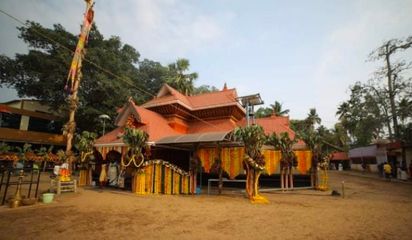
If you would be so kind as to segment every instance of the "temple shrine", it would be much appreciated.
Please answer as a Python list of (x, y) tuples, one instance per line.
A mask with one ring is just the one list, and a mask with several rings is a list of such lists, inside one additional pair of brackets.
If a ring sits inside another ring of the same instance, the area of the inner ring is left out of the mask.
[[(130, 177), (129, 188), (134, 192), (142, 194), (151, 193), (176, 194), (187, 194), (194, 193), (199, 182), (197, 175), (202, 172), (209, 173), (212, 169), (216, 160), (220, 158), (223, 171), (228, 178), (232, 179), (244, 173), (242, 158), (244, 151), (242, 144), (235, 139), (233, 133), (236, 128), (245, 126), (249, 124), (257, 124), (263, 127), (265, 134), (287, 132), (291, 138), (295, 138), (295, 133), (289, 126), (289, 117), (281, 117), (273, 116), (255, 119), (250, 117), (248, 111), (249, 107), (239, 98), (235, 88), (230, 89), (225, 86), (221, 91), (207, 93), (191, 96), (184, 95), (167, 84), (163, 84), (156, 97), (139, 106), (130, 98), (123, 107), (118, 110), (118, 115), (115, 121), (116, 129), (97, 139), (94, 146), (103, 161), (109, 164), (114, 164), (127, 173), (130, 166), (126, 167), (122, 160), (129, 149), (121, 137), (126, 127), (141, 129), (149, 135), (148, 148), (144, 151), (145, 161), (139, 169), (133, 173), (129, 170)], [(293, 146), (298, 159), (298, 165), (295, 174), (308, 175), (310, 170), (312, 153), (308, 151), (304, 142), (300, 141)], [(263, 152), (266, 161), (265, 170), (266, 175), (279, 174), (280, 152), (265, 146)], [(92, 177), (85, 172), (80, 182), (84, 184), (90, 184)]]

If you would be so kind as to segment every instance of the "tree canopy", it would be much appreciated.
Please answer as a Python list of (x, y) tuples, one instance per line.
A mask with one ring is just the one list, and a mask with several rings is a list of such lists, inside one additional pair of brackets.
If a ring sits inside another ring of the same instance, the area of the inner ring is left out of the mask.
[[(131, 46), (122, 42), (116, 35), (106, 39), (99, 31), (96, 25), (92, 26), (87, 46), (86, 60), (83, 61), (82, 74), (79, 91), (79, 106), (76, 115), (77, 127), (82, 130), (95, 131), (101, 128), (98, 116), (102, 114), (108, 114), (114, 120), (117, 108), (121, 107), (131, 95), (139, 104), (152, 98), (166, 81), (171, 82), (173, 86), (183, 78), (190, 81), (184, 82), (184, 88), (177, 89), (192, 93), (194, 89), (193, 81), (197, 78), (197, 74), (185, 74), (189, 66), (189, 60), (181, 59), (167, 67), (155, 61), (147, 59), (141, 60), (139, 52)], [(29, 52), (25, 54), (16, 54), (13, 59), (0, 54), (0, 86), (14, 87), (20, 97), (28, 97), (37, 99), (50, 106), (53, 111), (61, 110), (64, 116), (67, 109), (66, 99), (68, 93), (64, 89), (73, 53), (69, 49), (75, 50), (77, 42), (77, 36), (67, 31), (60, 24), (56, 24), (51, 28), (47, 28), (35, 22), (27, 21), (26, 25), (18, 28), (20, 37), (29, 47)]]
[(336, 113), (338, 116), (342, 127), (346, 130), (353, 145), (367, 145), (371, 143), (373, 139), (385, 138), (401, 140), (408, 142), (412, 142), (411, 136), (412, 130), (411, 126), (412, 116), (412, 79), (409, 71), (412, 65), (412, 63), (395, 55), (399, 52), (407, 50), (412, 47), (412, 35), (404, 40), (394, 39), (385, 42), (369, 54), (369, 60), (374, 61), (382, 60), (385, 64), (376, 70), (372, 79), (365, 83), (358, 82), (350, 87), (350, 95), (349, 100), (345, 101), (340, 104)]
[(270, 107), (262, 107), (258, 108), (255, 114), (256, 118), (261, 118), (268, 117), (272, 115), (277, 116), (286, 116), (289, 112), (291, 110), (287, 109), (283, 109), (283, 107), (281, 103), (277, 101), (275, 101), (274, 104), (270, 104)]
[(168, 68), (169, 72), (169, 76), (167, 78), (167, 82), (173, 87), (182, 93), (186, 95), (192, 95), (194, 92), (194, 81), (198, 78), (198, 74), (196, 72), (192, 73), (186, 73), (188, 70), (190, 65), (188, 60), (186, 59), (179, 59), (174, 63), (169, 64)]

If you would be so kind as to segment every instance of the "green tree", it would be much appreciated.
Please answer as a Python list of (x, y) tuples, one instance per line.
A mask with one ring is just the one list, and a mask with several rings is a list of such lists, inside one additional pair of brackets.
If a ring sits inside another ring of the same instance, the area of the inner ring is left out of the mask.
[[(66, 31), (60, 24), (55, 24), (52, 29), (46, 28), (35, 22), (27, 22), (26, 26), (18, 28), (20, 32), (19, 37), (29, 45), (29, 54), (17, 54), (13, 60), (2, 56), (2, 65), (1, 84), (14, 87), (20, 97), (34, 97), (47, 104), (54, 110), (62, 110), (62, 106), (65, 106), (66, 96), (64, 88), (71, 61), (71, 54), (64, 46), (74, 50), (78, 37)], [(131, 84), (141, 85), (135, 77), (138, 70), (134, 65), (138, 63), (139, 54), (133, 47), (122, 43), (118, 37), (112, 37), (105, 40), (95, 25), (90, 33), (87, 49), (87, 59), (105, 69), (103, 72), (85, 60), (82, 70), (83, 76), (80, 84), (79, 95), (80, 102), (77, 115), (77, 126), (82, 129), (94, 129), (98, 124), (98, 115), (103, 114), (115, 115), (115, 107), (121, 106), (128, 96), (138, 95), (138, 91), (104, 71), (108, 71), (123, 78), (132, 77)], [(38, 35), (38, 32), (60, 43), (58, 44)]]
[(274, 116), (284, 116), (288, 114), (290, 110), (288, 109), (283, 109), (282, 104), (280, 103), (281, 102), (275, 101), (275, 103), (270, 105), (271, 108)]
[(198, 95), (196, 94), (201, 94), (215, 92), (219, 91), (219, 89), (217, 87), (208, 85), (202, 85), (198, 87), (194, 87), (194, 91), (193, 94)]
[(311, 108), (309, 111), (308, 115), (306, 119), (306, 121), (310, 127), (314, 128), (315, 124), (319, 124), (321, 123), (321, 119), (318, 114), (315, 108)]
[(162, 65), (158, 62), (147, 59), (138, 62), (138, 71), (136, 77), (141, 84), (143, 89), (151, 94), (141, 94), (134, 95), (134, 99), (139, 103), (142, 103), (146, 101), (151, 99), (153, 97), (150, 95), (155, 95), (166, 81), (166, 79), (170, 74), (168, 68)]
[(401, 121), (402, 125), (405, 125), (409, 119), (410, 120), (412, 117), (412, 99), (408, 99), (406, 96), (399, 101), (397, 105), (398, 107), (398, 114), (399, 118)]
[(268, 117), (272, 115), (273, 111), (270, 107), (259, 107), (255, 113), (255, 117), (258, 118), (263, 118)]
[(369, 83), (365, 85), (357, 82), (351, 89), (350, 99), (340, 104), (338, 108), (337, 114), (341, 123), (341, 126), (346, 129), (347, 133), (350, 135), (352, 144), (356, 146), (369, 145), (374, 138), (381, 138), (384, 134), (384, 126), (386, 125), (389, 132), (391, 132), (390, 123), (390, 119), (388, 115), (387, 106), (385, 99), (383, 99), (379, 89)]
[(293, 119), (291, 120), (290, 121), (290, 125), (291, 129), (297, 133), (299, 133), (307, 130), (308, 126), (306, 121), (305, 120), (301, 120)]
[(194, 92), (194, 81), (198, 78), (198, 74), (196, 72), (190, 73), (186, 73), (189, 69), (190, 63), (189, 65), (189, 60), (185, 59), (179, 59), (174, 63), (169, 64), (168, 68), (170, 73), (169, 77), (167, 79), (167, 83), (182, 93), (186, 95), (192, 95)]
[[(122, 43), (119, 37), (113, 36), (107, 39), (98, 30), (95, 24), (90, 33), (87, 48), (86, 60), (83, 61), (82, 74), (79, 91), (79, 106), (76, 115), (77, 127), (82, 130), (96, 131), (99, 125), (98, 116), (102, 114), (110, 115), (111, 119), (115, 119), (116, 109), (120, 106), (131, 96), (140, 103), (152, 98), (157, 92), (166, 79), (175, 76), (169, 69), (157, 62), (146, 59), (139, 61), (140, 54), (132, 46)], [(77, 42), (77, 36), (67, 31), (60, 25), (56, 24), (51, 28), (46, 28), (35, 22), (28, 21), (26, 25), (18, 28), (20, 33), (19, 37), (28, 45), (30, 51), (26, 54), (18, 54), (13, 58), (0, 55), (0, 85), (15, 88), (18, 93), (19, 97), (28, 97), (35, 98), (48, 105), (55, 111), (68, 112), (66, 101), (68, 93), (64, 91), (65, 84), (72, 58), (72, 52), (67, 49), (75, 49)], [(107, 128), (115, 127), (110, 121)]]

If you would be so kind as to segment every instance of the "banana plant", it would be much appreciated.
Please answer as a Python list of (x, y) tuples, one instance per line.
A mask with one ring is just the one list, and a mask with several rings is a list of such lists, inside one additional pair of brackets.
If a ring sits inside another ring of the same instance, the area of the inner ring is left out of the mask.
[(127, 159), (126, 158), (127, 163), (124, 162), (125, 158), (122, 158), (122, 165), (126, 167), (127, 167), (132, 163), (133, 163), (135, 167), (140, 167), (142, 164), (144, 160), (144, 155), (143, 157), (142, 149), (146, 147), (147, 146), (147, 142), (149, 137), (147, 133), (139, 129), (133, 128), (125, 128), (125, 130), (122, 136), (122, 139), (125, 144), (129, 147), (129, 152), (126, 157)]
[(262, 127), (258, 125), (253, 125), (242, 128), (237, 128), (234, 133), (237, 139), (243, 142), (245, 150), (244, 162), (246, 167), (246, 192), (251, 202), (256, 203), (266, 203), (269, 201), (267, 199), (259, 194), (259, 187), (258, 189), (259, 178), (261, 174), (265, 168), (265, 163), (263, 155), (261, 152), (262, 147), (266, 140), (266, 136)]

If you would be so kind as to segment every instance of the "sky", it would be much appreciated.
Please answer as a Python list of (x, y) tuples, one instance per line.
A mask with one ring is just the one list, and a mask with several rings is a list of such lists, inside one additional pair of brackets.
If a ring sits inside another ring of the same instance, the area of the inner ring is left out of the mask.
[[(226, 82), (229, 88), (236, 88), (239, 96), (259, 93), (267, 106), (277, 101), (281, 102), (284, 108), (290, 110), (290, 119), (302, 119), (306, 117), (310, 109), (315, 107), (322, 120), (322, 124), (332, 128), (338, 119), (335, 115), (338, 105), (349, 98), (349, 87), (358, 81), (365, 82), (371, 78), (375, 69), (384, 63), (367, 61), (369, 53), (384, 42), (393, 38), (405, 38), (412, 35), (412, 0), (348, 0), (320, 1), (230, 0), (191, 1), (187, 0), (125, 0), (119, 1), (95, 0), (95, 21), (101, 33), (106, 37), (114, 35), (119, 36), (123, 42), (131, 45), (139, 51), (142, 59), (146, 58), (168, 64), (179, 58), (187, 58), (190, 62), (190, 70), (198, 73), (199, 77), (195, 85), (213, 85), (221, 89)], [(32, 20), (50, 28), (55, 23), (59, 23), (72, 33), (78, 34), (85, 4), (83, 0), (1, 0), (0, 5), (1, 9), (22, 20)], [(17, 36), (17, 23), (0, 13), (0, 53), (12, 57), (17, 53), (27, 53), (27, 47)], [(0, 103), (17, 98), (16, 92), (10, 89), (0, 88)], [(400, 56), (408, 60), (412, 60), (412, 49)]]

